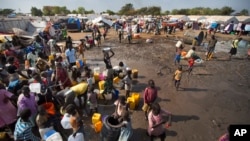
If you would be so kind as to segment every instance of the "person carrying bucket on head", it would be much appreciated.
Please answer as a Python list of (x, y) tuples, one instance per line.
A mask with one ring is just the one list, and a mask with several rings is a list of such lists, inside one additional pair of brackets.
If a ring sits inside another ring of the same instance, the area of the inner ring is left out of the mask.
[(231, 45), (231, 49), (229, 53), (230, 55), (229, 56), (229, 60), (231, 60), (232, 55), (236, 55), (237, 53), (237, 49), (239, 45), (239, 43), (242, 39), (243, 38), (239, 38), (234, 40), (233, 40)]

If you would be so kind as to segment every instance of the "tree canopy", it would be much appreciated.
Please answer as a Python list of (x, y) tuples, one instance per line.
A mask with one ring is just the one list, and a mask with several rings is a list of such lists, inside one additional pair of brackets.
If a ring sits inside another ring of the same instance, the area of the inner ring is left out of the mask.
[(16, 10), (10, 9), (0, 9), (0, 15), (6, 16), (14, 12)]

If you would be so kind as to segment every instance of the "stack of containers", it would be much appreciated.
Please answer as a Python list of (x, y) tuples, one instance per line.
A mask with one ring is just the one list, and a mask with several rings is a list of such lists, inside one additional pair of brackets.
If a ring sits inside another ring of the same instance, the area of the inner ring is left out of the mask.
[(101, 114), (99, 113), (94, 113), (92, 117), (92, 124), (94, 125), (94, 129), (96, 133), (99, 133), (101, 131), (103, 123), (102, 125), (101, 116)]

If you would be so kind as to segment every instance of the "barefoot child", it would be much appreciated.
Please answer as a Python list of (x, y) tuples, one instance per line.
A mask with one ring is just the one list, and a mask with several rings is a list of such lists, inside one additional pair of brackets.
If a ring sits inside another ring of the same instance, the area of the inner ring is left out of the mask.
[(190, 75), (193, 69), (194, 61), (193, 55), (192, 57), (188, 59), (188, 68), (187, 72), (188, 70), (188, 75)]
[(97, 107), (97, 95), (95, 91), (94, 93), (94, 87), (92, 86), (91, 85), (88, 89), (88, 103), (90, 107), (90, 114), (92, 117), (93, 113), (98, 112)]
[(175, 86), (176, 90), (178, 90), (180, 83), (182, 75), (182, 66), (179, 66), (177, 70), (175, 72), (173, 76), (173, 80), (175, 81)]

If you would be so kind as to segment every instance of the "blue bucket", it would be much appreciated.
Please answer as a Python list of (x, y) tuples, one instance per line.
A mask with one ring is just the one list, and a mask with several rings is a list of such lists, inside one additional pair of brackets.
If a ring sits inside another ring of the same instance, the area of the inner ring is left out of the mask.
[(45, 140), (49, 137), (55, 133), (57, 132), (54, 130), (50, 130), (48, 131), (44, 134), (44, 138)]

